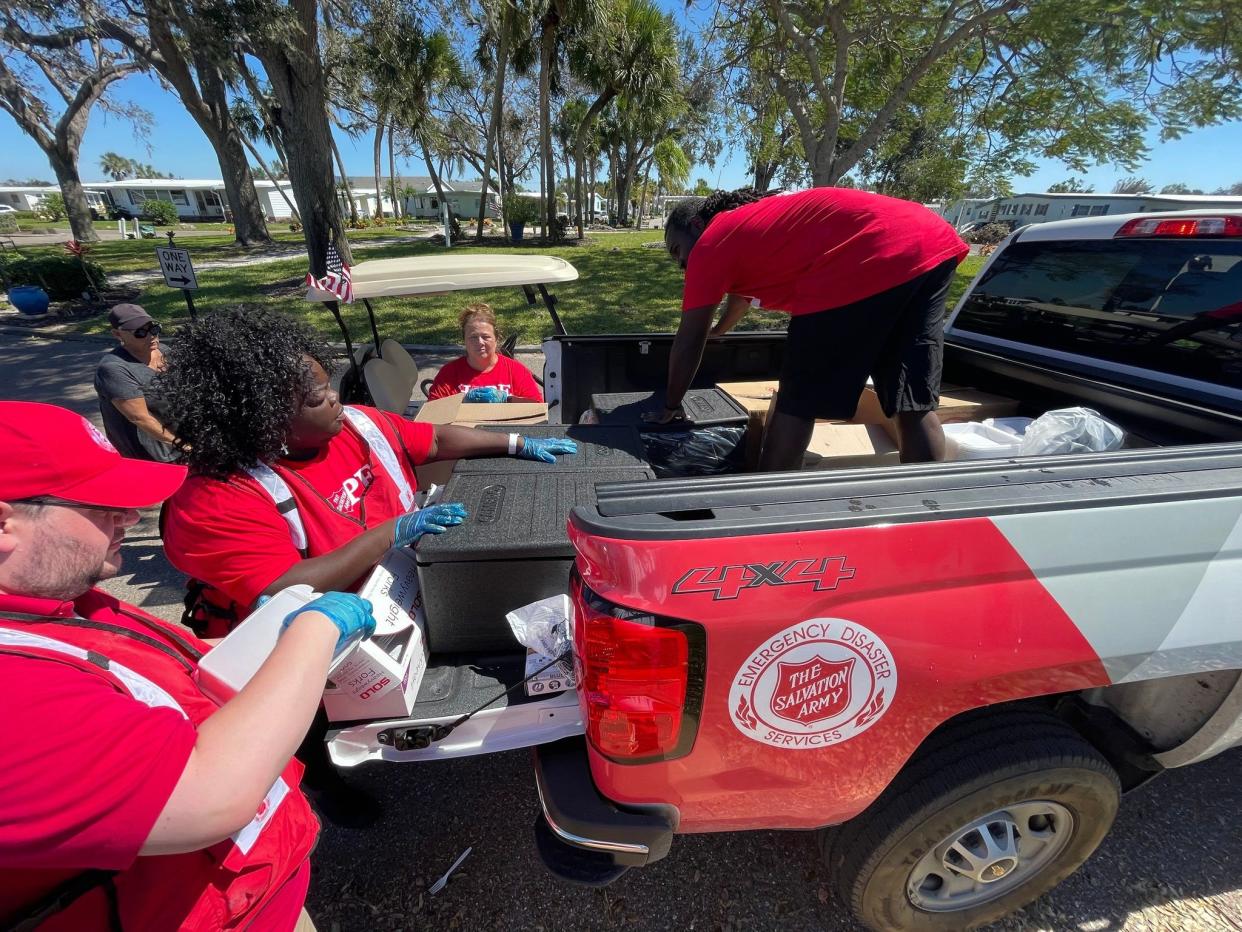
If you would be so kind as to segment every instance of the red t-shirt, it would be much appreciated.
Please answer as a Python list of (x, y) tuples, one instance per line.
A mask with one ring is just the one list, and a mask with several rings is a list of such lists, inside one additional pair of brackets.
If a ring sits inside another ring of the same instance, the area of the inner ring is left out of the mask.
[[(170, 562), (181, 571), (216, 588), (242, 606), (250, 606), (267, 587), (303, 558), (291, 539), (288, 525), (277, 509), (270, 495), (246, 474), (224, 481), (192, 475), (169, 501), (164, 532), (165, 550)], [(338, 548), (365, 530), (408, 511), (400, 502), (398, 489), (364, 440), (347, 424), (312, 460), (278, 460), (273, 466), (293, 494), (307, 537), (309, 557), (319, 556)], [(418, 486), (412, 467), (427, 462), (434, 436), (434, 426), (362, 407), (383, 429), (412, 489)]]
[(716, 305), (727, 293), (757, 298), (763, 308), (799, 315), (840, 307), (896, 287), (950, 259), (962, 260), (970, 251), (949, 223), (917, 203), (852, 189), (818, 188), (786, 195), (776, 195), (714, 216), (691, 252), (687, 264), (682, 310)]
[(544, 397), (532, 374), (522, 363), (505, 356), (499, 356), (495, 365), (488, 372), (480, 372), (472, 367), (465, 356), (444, 365), (434, 379), (428, 395), (430, 400), (467, 392), (470, 388), (486, 386), (497, 386), (508, 390), (510, 394), (522, 398), (543, 401)]
[[(102, 678), (65, 664), (0, 653), (0, 733), (8, 736), (0, 745), (0, 917), (9, 916), (50, 890), (48, 872), (65, 872), (53, 885), (89, 869), (124, 870), (132, 866), (185, 767), (196, 740), (196, 727), (172, 708), (153, 707), (115, 689)], [(152, 631), (119, 611), (115, 598), (93, 589), (71, 602), (0, 594), (0, 611), (59, 617), (84, 617), (152, 636)], [(246, 928), (286, 932), (293, 927), (304, 904), (309, 880), (309, 864), (305, 862)]]

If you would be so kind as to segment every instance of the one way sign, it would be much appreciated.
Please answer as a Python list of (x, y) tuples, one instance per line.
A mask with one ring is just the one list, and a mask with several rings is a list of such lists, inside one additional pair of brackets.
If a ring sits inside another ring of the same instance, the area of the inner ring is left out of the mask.
[(168, 247), (157, 247), (156, 253), (166, 284), (170, 287), (186, 290), (199, 288), (188, 250)]

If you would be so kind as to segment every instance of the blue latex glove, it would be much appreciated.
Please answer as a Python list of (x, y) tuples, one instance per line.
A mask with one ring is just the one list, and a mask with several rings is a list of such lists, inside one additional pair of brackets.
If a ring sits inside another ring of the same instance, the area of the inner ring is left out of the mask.
[(463, 504), (454, 502), (437, 504), (404, 515), (396, 520), (394, 530), (394, 546), (398, 547), (407, 546), (415, 542), (425, 533), (439, 534), (453, 526), (460, 525), (469, 514)]
[(282, 623), (282, 632), (299, 616), (310, 611), (316, 611), (330, 619), (340, 632), (335, 650), (336, 654), (349, 644), (371, 636), (375, 630), (375, 621), (372, 615), (372, 603), (352, 593), (330, 592), (320, 596), (287, 616)]
[(523, 438), (523, 444), (517, 454), (518, 458), (538, 461), (551, 464), (556, 463), (555, 454), (575, 454), (578, 450), (576, 442), (572, 439), (552, 438)]
[(481, 386), (472, 388), (465, 394), (464, 401), (470, 403), (505, 403), (510, 396), (509, 390), (496, 386)]

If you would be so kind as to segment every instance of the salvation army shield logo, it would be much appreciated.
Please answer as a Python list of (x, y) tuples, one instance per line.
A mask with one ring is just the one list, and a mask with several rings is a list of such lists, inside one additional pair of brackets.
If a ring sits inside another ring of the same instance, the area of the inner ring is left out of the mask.
[(729, 699), (730, 715), (735, 725), (746, 737), (776, 747), (792, 749), (819, 749), (853, 738), (879, 720), (891, 705), (897, 686), (897, 669), (890, 650), (878, 635), (861, 625), (841, 619), (820, 618), (796, 624), (767, 638), (743, 663), (732, 681)]
[(851, 673), (857, 659), (852, 657), (844, 661), (831, 661), (818, 654), (803, 663), (777, 663), (777, 682), (773, 690), (772, 711), (780, 718), (803, 725), (810, 725), (836, 717), (849, 705), (851, 694)]

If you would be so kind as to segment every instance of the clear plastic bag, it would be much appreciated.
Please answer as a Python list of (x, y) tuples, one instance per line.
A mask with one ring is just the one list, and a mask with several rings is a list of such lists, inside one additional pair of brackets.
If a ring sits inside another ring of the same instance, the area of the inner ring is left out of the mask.
[(559, 657), (570, 649), (572, 632), (572, 608), (567, 595), (557, 595), (526, 605), (507, 613), (506, 618), (517, 640), (524, 646), (553, 658)]
[(1019, 452), (1022, 456), (1037, 455), (1058, 455), (1118, 450), (1124, 444), (1125, 433), (1119, 426), (1107, 420), (1094, 410), (1082, 406), (1049, 411), (1032, 422), (1023, 436)]

